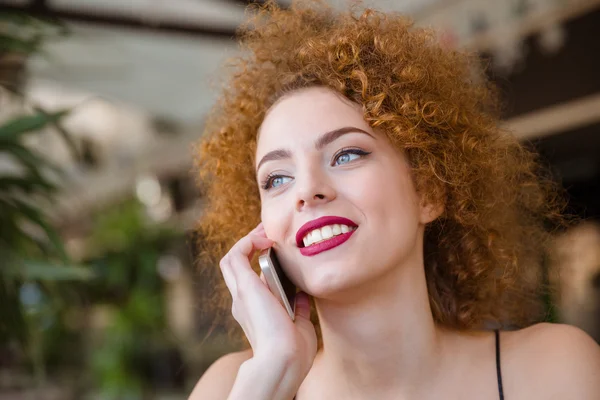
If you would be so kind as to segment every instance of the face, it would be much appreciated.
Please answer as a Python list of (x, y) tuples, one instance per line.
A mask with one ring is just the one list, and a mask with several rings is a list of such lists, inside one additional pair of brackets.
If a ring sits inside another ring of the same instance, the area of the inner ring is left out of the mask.
[(402, 152), (392, 145), (384, 134), (371, 128), (364, 120), (361, 107), (324, 88), (310, 88), (297, 91), (282, 98), (269, 110), (260, 129), (256, 157), (257, 176), (262, 204), (261, 215), (267, 236), (275, 242), (276, 252), (286, 273), (297, 286), (311, 295), (324, 298), (384, 277), (393, 270), (400, 268), (422, 251), (423, 226), (435, 217), (429, 207), (423, 206), (412, 182), (407, 161)]

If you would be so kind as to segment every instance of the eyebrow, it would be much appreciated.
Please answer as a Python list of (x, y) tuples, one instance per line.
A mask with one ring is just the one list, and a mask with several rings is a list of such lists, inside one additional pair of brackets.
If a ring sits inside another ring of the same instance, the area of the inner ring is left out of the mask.
[[(375, 139), (375, 138), (371, 133), (356, 127), (347, 126), (330, 131), (325, 133), (318, 138), (315, 143), (315, 148), (321, 151), (324, 147), (333, 142), (343, 135), (350, 133), (363, 133)], [(266, 154), (260, 161), (256, 169), (258, 171), (264, 162), (286, 159), (291, 157), (291, 151), (284, 149), (277, 149)]]

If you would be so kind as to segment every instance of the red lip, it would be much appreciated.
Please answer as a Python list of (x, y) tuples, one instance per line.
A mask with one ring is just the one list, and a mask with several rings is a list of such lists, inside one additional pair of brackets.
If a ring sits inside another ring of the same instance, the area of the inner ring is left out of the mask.
[(336, 236), (326, 241), (304, 248), (303, 239), (306, 234), (311, 231), (328, 225), (339, 224), (343, 224), (353, 228), (359, 226), (351, 220), (342, 217), (332, 216), (324, 216), (306, 223), (299, 229), (296, 235), (296, 243), (302, 254), (308, 256), (313, 255), (337, 246), (346, 241), (355, 231), (355, 229), (347, 233)]

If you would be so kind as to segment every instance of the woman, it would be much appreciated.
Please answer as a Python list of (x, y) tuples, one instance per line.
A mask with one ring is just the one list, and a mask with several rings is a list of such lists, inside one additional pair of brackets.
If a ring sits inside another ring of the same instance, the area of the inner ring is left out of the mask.
[[(195, 399), (357, 399), (600, 399), (600, 350), (590, 338), (574, 327), (545, 324), (531, 325), (539, 316), (536, 269), (549, 237), (543, 224), (560, 222), (557, 192), (552, 184), (538, 177), (535, 157), (499, 127), (494, 92), (477, 67), (476, 57), (440, 48), (431, 32), (413, 28), (405, 17), (374, 12), (337, 14), (319, 3), (303, 2), (286, 11), (269, 5), (258, 12), (242, 39), (246, 50), (238, 60), (236, 72), (207, 123), (207, 133), (199, 152), (198, 161), (209, 202), (199, 228), (208, 253), (219, 258), (224, 281), (233, 299), (232, 314), (247, 336), (251, 349), (222, 357), (203, 375), (190, 398)], [(250, 265), (255, 252), (273, 246), (288, 276), (300, 290), (296, 298), (296, 318), (293, 322)], [(498, 333), (492, 327), (528, 327)]]

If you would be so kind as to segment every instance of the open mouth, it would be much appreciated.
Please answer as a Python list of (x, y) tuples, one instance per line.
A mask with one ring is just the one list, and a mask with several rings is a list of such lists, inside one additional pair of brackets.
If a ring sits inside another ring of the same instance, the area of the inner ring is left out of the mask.
[(296, 242), (298, 247), (303, 255), (311, 256), (338, 246), (347, 241), (359, 226), (355, 223), (347, 218), (331, 216), (325, 216), (309, 222), (303, 225), (298, 231), (296, 237)]
[(332, 238), (352, 231), (358, 228), (354, 226), (350, 226), (343, 224), (334, 224), (332, 225), (327, 225), (320, 228), (315, 229), (309, 232), (303, 237), (302, 242), (302, 247), (308, 247), (316, 244), (321, 243)]

